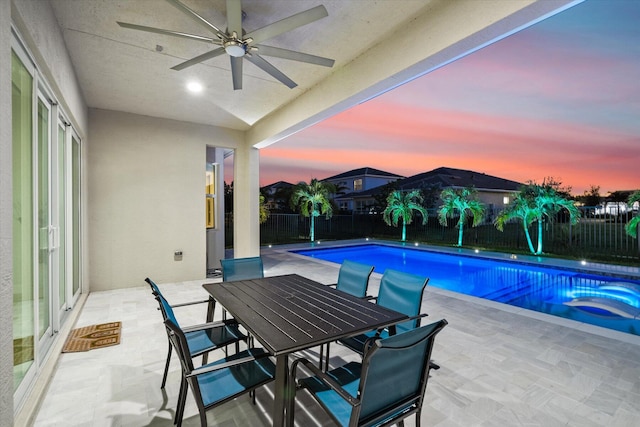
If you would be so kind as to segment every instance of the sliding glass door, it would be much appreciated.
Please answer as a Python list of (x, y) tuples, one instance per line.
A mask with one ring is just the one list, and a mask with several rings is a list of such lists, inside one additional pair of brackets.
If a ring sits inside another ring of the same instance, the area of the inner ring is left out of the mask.
[(14, 359), (14, 390), (18, 387), (27, 375), (35, 360), (35, 327), (34, 246), (35, 242), (34, 223), (34, 193), (33, 178), (34, 174), (33, 131), (33, 70), (28, 61), (22, 60), (16, 53), (12, 52), (12, 166), (13, 188), (13, 249), (13, 315)]
[(18, 40), (14, 39), (12, 45), (12, 159), (13, 201), (13, 316), (14, 380), (15, 402), (19, 402), (30, 386), (53, 343), (57, 333), (81, 293), (81, 140), (71, 125), (29, 56)]

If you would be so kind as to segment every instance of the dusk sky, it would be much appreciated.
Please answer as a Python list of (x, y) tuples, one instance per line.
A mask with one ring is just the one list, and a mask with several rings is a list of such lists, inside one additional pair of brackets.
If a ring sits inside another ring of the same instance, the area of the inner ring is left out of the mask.
[(547, 177), (554, 177), (578, 196), (595, 184), (603, 197), (610, 191), (640, 189), (640, 0), (588, 0), (568, 10), (369, 101), (324, 121), (260, 151), (260, 186), (280, 181), (294, 182), (321, 179), (353, 169), (367, 166), (406, 176), (428, 171), (441, 166), (472, 170), (520, 182), (535, 181), (540, 183)]

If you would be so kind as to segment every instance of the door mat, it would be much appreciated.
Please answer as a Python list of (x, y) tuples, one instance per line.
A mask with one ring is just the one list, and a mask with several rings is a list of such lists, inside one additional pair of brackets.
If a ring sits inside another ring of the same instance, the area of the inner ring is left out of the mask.
[(63, 353), (74, 352), (82, 352), (120, 344), (121, 328), (121, 322), (111, 322), (102, 324), (88, 326), (72, 330), (62, 350)]

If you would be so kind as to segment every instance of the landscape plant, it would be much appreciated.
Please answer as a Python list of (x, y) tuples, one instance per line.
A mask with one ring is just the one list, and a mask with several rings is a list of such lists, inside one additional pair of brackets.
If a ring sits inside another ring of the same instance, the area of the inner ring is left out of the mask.
[(485, 212), (485, 207), (480, 201), (476, 199), (477, 194), (477, 190), (470, 188), (447, 188), (441, 191), (440, 197), (443, 202), (438, 211), (438, 218), (441, 225), (447, 226), (447, 218), (452, 218), (459, 214), (459, 218), (456, 226), (459, 229), (457, 246), (461, 248), (463, 240), (463, 231), (466, 220), (469, 214), (473, 217), (472, 227), (475, 227), (480, 224), (484, 218)]
[(419, 190), (413, 190), (408, 192), (404, 192), (399, 190), (394, 190), (387, 196), (387, 205), (383, 213), (383, 218), (386, 224), (397, 227), (400, 219), (402, 222), (402, 241), (406, 241), (406, 225), (412, 223), (413, 219), (414, 211), (418, 211), (422, 216), (422, 224), (425, 225), (428, 217), (426, 209), (421, 204), (423, 198)]
[(331, 203), (331, 195), (336, 193), (336, 187), (331, 183), (319, 181), (314, 178), (308, 183), (301, 181), (295, 186), (291, 197), (290, 204), (294, 209), (299, 208), (302, 215), (306, 217), (310, 217), (310, 240), (315, 241), (315, 218), (323, 214), (327, 219), (331, 218), (333, 211), (333, 207)]
[(266, 222), (270, 214), (270, 212), (266, 204), (265, 196), (261, 194), (260, 193), (259, 200), (259, 223), (262, 224)]
[[(640, 222), (640, 213), (638, 213), (626, 224), (625, 229), (626, 233), (633, 238), (638, 238), (638, 225)], [(629, 207), (633, 207), (636, 202), (640, 203), (640, 190), (637, 190), (629, 196), (627, 203)]]
[[(542, 254), (543, 246), (542, 234), (544, 221), (552, 222), (557, 214), (562, 210), (566, 210), (569, 214), (571, 223), (576, 223), (580, 215), (579, 211), (572, 200), (566, 198), (554, 188), (554, 186), (544, 182), (540, 185), (531, 182), (521, 187), (519, 192), (515, 194), (512, 202), (503, 210), (497, 216), (494, 223), (498, 230), (503, 231), (506, 223), (514, 218), (522, 221), (523, 228), (530, 251), (535, 255)], [(533, 223), (537, 223), (538, 231), (537, 248), (534, 248), (531, 237), (529, 232), (529, 228)]]

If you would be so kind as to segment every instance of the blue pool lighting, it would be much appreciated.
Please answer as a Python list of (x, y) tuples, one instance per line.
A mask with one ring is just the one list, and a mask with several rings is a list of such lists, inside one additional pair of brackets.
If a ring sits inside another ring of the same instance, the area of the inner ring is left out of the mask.
[(640, 335), (640, 281), (636, 278), (617, 277), (586, 273), (582, 271), (527, 264), (514, 255), (508, 260), (498, 260), (476, 255), (449, 254), (410, 247), (401, 247), (377, 244), (366, 244), (350, 246), (316, 249), (295, 250), (294, 253), (341, 264), (346, 259), (375, 266), (375, 272), (383, 273), (387, 268), (430, 277), (429, 286), (478, 297), (636, 335)]

